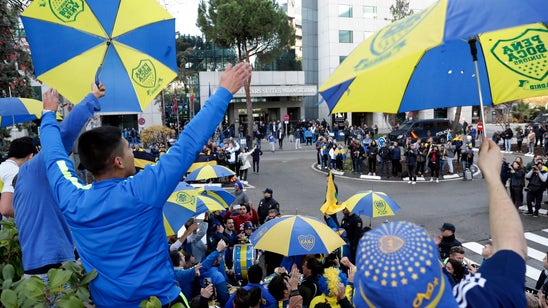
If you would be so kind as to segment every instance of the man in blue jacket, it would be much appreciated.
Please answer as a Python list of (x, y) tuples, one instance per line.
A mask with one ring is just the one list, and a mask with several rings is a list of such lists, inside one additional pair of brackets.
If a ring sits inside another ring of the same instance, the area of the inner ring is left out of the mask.
[[(59, 267), (63, 261), (74, 261), (74, 246), (70, 230), (52, 193), (48, 183), (43, 153), (38, 153), (35, 157), (22, 165), (19, 171), (14, 193), (14, 206), (16, 222), (19, 232), (19, 238), (21, 245), (23, 266), (25, 274), (36, 275), (46, 282), (48, 269)], [(74, 143), (85, 123), (96, 111), (100, 110), (99, 98), (104, 96), (104, 85), (97, 86), (93, 84), (92, 93), (89, 94), (78, 104), (74, 108), (60, 125), (60, 132), (65, 153), (71, 152)]]
[(233, 67), (229, 65), (221, 77), (219, 88), (208, 100), (202, 109), (186, 127), (175, 144), (161, 157), (156, 165), (147, 167), (136, 175), (132, 152), (127, 141), (122, 136), (120, 129), (112, 127), (100, 127), (86, 132), (79, 137), (79, 151), (81, 162), (95, 177), (95, 182), (86, 186), (78, 180), (73, 164), (67, 155), (61, 141), (55, 115), (58, 105), (57, 93), (51, 90), (45, 95), (41, 129), (43, 150), (48, 178), (55, 197), (70, 227), (84, 267), (86, 271), (97, 270), (98, 276), (90, 285), (92, 297), (97, 307), (138, 307), (141, 301), (155, 295), (164, 306), (179, 303), (188, 304), (175, 281), (173, 269), (166, 246), (166, 237), (162, 215), (163, 205), (221, 120), (232, 97), (251, 77), (250, 64), (241, 63)]

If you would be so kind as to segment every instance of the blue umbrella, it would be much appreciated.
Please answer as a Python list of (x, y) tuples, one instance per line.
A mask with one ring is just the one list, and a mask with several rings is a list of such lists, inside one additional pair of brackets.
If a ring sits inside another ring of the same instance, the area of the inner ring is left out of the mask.
[(183, 226), (188, 219), (194, 216), (210, 211), (224, 210), (223, 205), (218, 200), (202, 194), (200, 190), (196, 189), (184, 182), (180, 182), (177, 186), (164, 205), (163, 209), (164, 225), (167, 235), (176, 234), (179, 229)]
[(384, 112), (389, 113), (436, 108), (490, 104), (497, 104), (528, 97), (548, 95), (548, 73), (546, 45), (548, 38), (546, 0), (523, 0), (518, 2), (506, 0), (440, 0), (425, 10), (384, 27), (358, 46), (319, 89), (332, 112)]
[(212, 185), (205, 185), (207, 186), (200, 187), (198, 190), (202, 191), (202, 194), (215, 199), (220, 203), (226, 208), (228, 208), (232, 203), (235, 199), (235, 196), (221, 187)]
[(191, 172), (185, 179), (185, 181), (195, 181), (208, 180), (212, 179), (225, 177), (229, 176), (233, 176), (236, 174), (232, 170), (226, 167), (219, 165), (206, 165)]
[(175, 19), (155, 0), (81, 0), (79, 1), (33, 1), (23, 13), (21, 17), (30, 46), (36, 78), (55, 88), (65, 97), (74, 103), (80, 102), (89, 92), (91, 82), (100, 80), (108, 86), (108, 95), (101, 99), (103, 112), (141, 112), (169, 83), (178, 74), (175, 53)]
[(260, 249), (273, 252), (287, 256), (291, 256), (323, 253), (329, 253), (346, 244), (338, 234), (317, 218), (297, 215), (288, 215), (268, 221), (252, 233), (250, 240), (255, 249)]

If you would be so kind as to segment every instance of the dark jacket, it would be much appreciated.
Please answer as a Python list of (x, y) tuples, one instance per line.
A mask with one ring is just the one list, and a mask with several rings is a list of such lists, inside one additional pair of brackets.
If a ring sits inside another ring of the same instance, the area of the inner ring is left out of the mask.
[(449, 257), (449, 255), (451, 247), (458, 246), (462, 246), (461, 242), (456, 239), (454, 234), (450, 236), (446, 237), (442, 237), (441, 241), (439, 245), (440, 252), (440, 256), (442, 260)]
[(259, 223), (263, 225), (270, 209), (275, 209), (279, 211), (280, 213), (279, 204), (274, 198), (270, 197), (271, 198), (264, 198), (259, 201), (258, 209), (257, 210), (259, 217)]

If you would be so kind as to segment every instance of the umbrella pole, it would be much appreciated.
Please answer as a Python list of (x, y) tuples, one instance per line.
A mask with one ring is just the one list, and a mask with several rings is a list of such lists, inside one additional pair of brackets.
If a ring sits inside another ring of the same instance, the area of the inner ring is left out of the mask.
[[(478, 90), (479, 99), (480, 105), (480, 119), (484, 126), (485, 125), (486, 125), (484, 114), (484, 109), (483, 98), (480, 81), (479, 75), (478, 62), (476, 41), (476, 38), (471, 38), (468, 42), (470, 46), (470, 49), (474, 64), (475, 70), (476, 79)], [(487, 137), (486, 133), (486, 129), (483, 129), (483, 137)]]

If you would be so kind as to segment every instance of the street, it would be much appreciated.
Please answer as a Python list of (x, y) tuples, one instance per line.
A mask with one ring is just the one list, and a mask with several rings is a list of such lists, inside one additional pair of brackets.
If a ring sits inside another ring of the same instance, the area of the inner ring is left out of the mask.
[[(425, 182), (410, 185), (405, 182), (391, 182), (371, 181), (352, 178), (336, 177), (335, 182), (338, 187), (339, 203), (360, 191), (372, 190), (385, 192), (400, 205), (401, 209), (395, 216), (384, 219), (378, 218), (371, 221), (373, 227), (386, 221), (407, 220), (422, 226), (433, 235), (439, 235), (439, 228), (445, 222), (452, 222), (456, 227), (456, 237), (468, 248), (466, 257), (474, 262), (481, 263), (481, 257), (477, 252), (477, 245), (482, 245), (490, 238), (488, 216), (488, 198), (484, 181), (479, 176), (470, 181), (455, 180), (436, 183)], [(280, 203), (281, 213), (307, 215), (322, 218), (319, 208), (324, 203), (327, 179), (326, 174), (311, 167), (317, 160), (314, 146), (303, 146), (298, 150), (294, 150), (294, 144), (285, 141), (284, 151), (270, 152), (267, 142), (263, 142), (263, 154), (261, 158), (260, 173), (255, 175), (250, 169), (248, 176), (249, 186), (246, 191), (255, 206), (263, 196), (262, 191), (267, 187), (274, 189), (273, 197)], [(529, 233), (528, 244), (530, 248), (528, 275), (527, 286), (533, 287), (542, 266), (542, 258), (548, 249), (548, 216), (542, 215), (537, 218), (521, 215), (525, 231)], [(369, 225), (370, 218), (362, 216), (364, 225)], [(536, 250), (543, 253), (530, 255)], [(523, 157), (526, 163), (532, 158)]]

